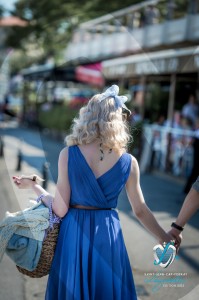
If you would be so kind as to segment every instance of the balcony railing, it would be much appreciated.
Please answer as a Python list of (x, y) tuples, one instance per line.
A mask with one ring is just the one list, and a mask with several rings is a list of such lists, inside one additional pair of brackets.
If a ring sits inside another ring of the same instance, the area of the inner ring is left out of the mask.
[[(165, 2), (163, 1), (146, 1), (141, 4), (130, 7), (109, 15), (104, 16), (94, 20), (81, 24), (79, 28), (74, 34), (73, 39), (66, 49), (65, 60), (81, 60), (83, 59), (92, 61), (100, 59), (106, 59), (110, 57), (115, 57), (139, 52), (143, 49), (161, 48), (162, 47), (187, 42), (196, 42), (199, 38), (199, 17), (198, 10), (194, 3), (198, 1), (191, 0), (193, 1), (188, 1), (189, 5), (189, 9), (180, 18), (172, 19), (173, 15), (172, 11), (168, 12), (166, 17), (164, 20), (160, 15), (157, 20), (155, 16), (156, 11), (154, 11), (154, 17), (140, 21), (141, 17), (139, 10), (148, 5), (153, 6), (154, 3)], [(167, 1), (165, 5), (169, 3), (175, 1)], [(136, 12), (138, 15), (136, 18)]]

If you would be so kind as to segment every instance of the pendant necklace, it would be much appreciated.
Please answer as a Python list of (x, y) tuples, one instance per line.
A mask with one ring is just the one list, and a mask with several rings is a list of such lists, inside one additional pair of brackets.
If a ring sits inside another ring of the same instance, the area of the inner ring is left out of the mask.
[[(104, 158), (104, 152), (102, 146), (102, 142), (101, 142), (99, 147), (100, 151), (100, 160), (101, 162)], [(110, 148), (108, 153), (111, 153), (112, 152), (112, 148), (111, 150)]]

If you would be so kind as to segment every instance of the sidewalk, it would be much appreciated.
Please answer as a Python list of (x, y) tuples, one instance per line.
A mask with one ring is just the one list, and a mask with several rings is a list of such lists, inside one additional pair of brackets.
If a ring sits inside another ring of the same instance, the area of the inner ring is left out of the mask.
[[(24, 285), (23, 275), (20, 275), (12, 261), (5, 255), (4, 256), (2, 261), (0, 264), (0, 299), (3, 300), (17, 300), (15, 299), (25, 300)], [(0, 220), (2, 220), (6, 211), (15, 211), (20, 209), (16, 202), (14, 202), (15, 196), (13, 190), (9, 187), (11, 187), (11, 183), (8, 179), (8, 171), (5, 164), (5, 161), (1, 159), (0, 162), (0, 180), (1, 184), (0, 187), (1, 203), (0, 216)]]
[[(199, 281), (199, 254), (198, 231), (199, 227), (198, 216), (197, 214), (185, 228), (183, 244), (179, 253), (180, 259), (172, 264), (167, 271), (168, 272), (187, 272), (187, 283), (184, 288), (163, 288), (155, 294), (151, 291), (152, 284), (145, 284), (145, 273), (150, 272), (166, 272), (158, 267), (153, 265), (153, 247), (158, 243), (143, 227), (134, 216), (124, 190), (123, 190), (120, 196), (118, 204), (119, 215), (121, 222), (122, 229), (134, 276), (137, 292), (140, 300), (154, 300), (158, 299), (171, 300), (194, 300), (198, 299), (198, 289), (195, 289)], [(6, 128), (3, 131), (5, 143), (5, 163), (4, 167), (7, 171), (6, 177), (10, 178), (18, 173), (15, 170), (19, 139), (23, 137), (23, 143), (22, 148), (24, 155), (24, 160), (22, 166), (22, 170), (19, 174), (26, 174), (35, 173), (39, 174), (42, 164), (45, 160), (46, 155), (51, 164), (51, 170), (50, 183), (48, 187), (48, 191), (54, 193), (55, 184), (57, 173), (57, 160), (60, 149), (64, 146), (62, 143), (53, 140), (41, 135), (37, 132), (26, 129), (14, 128)], [(169, 229), (171, 223), (175, 218), (181, 206), (184, 199), (182, 192), (182, 184), (175, 182), (168, 178), (162, 177), (157, 174), (146, 174), (141, 176), (141, 185), (146, 202), (163, 228)], [(30, 279), (18, 273), (13, 274), (16, 266), (10, 261), (9, 275), (6, 276), (5, 269), (1, 266), (4, 273), (0, 272), (0, 288), (4, 283), (4, 278), (6, 278), (10, 294), (14, 290), (13, 286), (17, 286), (19, 281), (21, 284), (19, 291), (18, 298), (5, 298), (2, 289), (0, 289), (0, 299), (31, 300), (35, 299), (40, 300), (44, 299), (45, 290), (47, 277), (40, 279)], [(2, 199), (3, 207), (3, 213), (1, 209), (0, 218), (7, 209), (16, 210), (16, 204), (21, 208), (27, 206), (29, 197), (34, 195), (30, 195), (29, 191), (16, 189), (10, 180), (9, 183), (1, 183), (0, 192), (2, 194), (2, 189), (6, 190)], [(0, 173), (0, 180), (5, 172), (1, 167), (3, 161), (1, 158)], [(188, 296), (189, 291), (192, 291), (192, 295)], [(8, 204), (6, 208), (5, 202)]]
[[(28, 190), (18, 190), (14, 185), (12, 179), (13, 175), (29, 174), (34, 173), (41, 175), (40, 168), (35, 168), (25, 161), (22, 162), (22, 171), (19, 172), (15, 171), (17, 163), (17, 154), (19, 141), (17, 137), (9, 136), (4, 136), (5, 147), (4, 156), (5, 157), (0, 159), (0, 177), (1, 183), (0, 187), (1, 203), (0, 218), (3, 218), (7, 210), (11, 212), (17, 211), (26, 208), (29, 204), (29, 199), (36, 199), (36, 195)], [(38, 279), (30, 278), (19, 273), (14, 264), (5, 254), (3, 260), (0, 266), (0, 300), (43, 300), (48, 276)], [(24, 148), (24, 154), (29, 155), (33, 155), (35, 160), (38, 156), (38, 159), (42, 157), (45, 162), (45, 154), (43, 150), (40, 150), (27, 144)], [(55, 184), (51, 179), (48, 186), (48, 190), (50, 193), (54, 193)], [(39, 134), (37, 137), (37, 142), (39, 142)]]

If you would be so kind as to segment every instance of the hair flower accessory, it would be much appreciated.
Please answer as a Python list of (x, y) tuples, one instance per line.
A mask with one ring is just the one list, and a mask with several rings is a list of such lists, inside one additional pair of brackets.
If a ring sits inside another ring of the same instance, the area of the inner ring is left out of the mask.
[(116, 106), (117, 108), (120, 107), (125, 109), (129, 111), (130, 115), (131, 113), (131, 111), (127, 108), (125, 104), (124, 103), (129, 99), (125, 96), (120, 96), (118, 95), (119, 91), (119, 87), (116, 85), (112, 85), (112, 86), (108, 88), (105, 92), (101, 94), (101, 96), (99, 100), (100, 102), (110, 97), (113, 97), (115, 101)]

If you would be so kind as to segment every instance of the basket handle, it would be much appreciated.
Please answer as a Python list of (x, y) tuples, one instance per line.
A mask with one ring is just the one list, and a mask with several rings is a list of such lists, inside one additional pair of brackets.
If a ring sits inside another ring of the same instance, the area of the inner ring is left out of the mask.
[[(50, 197), (50, 203), (48, 207), (49, 209), (49, 225), (50, 229), (53, 229), (53, 225), (56, 223), (57, 224), (61, 222), (59, 221), (63, 220), (54, 213), (53, 212), (52, 207), (53, 197)], [(41, 201), (42, 203), (42, 199), (46, 196), (50, 196), (48, 195), (42, 194), (36, 199), (37, 203)]]

